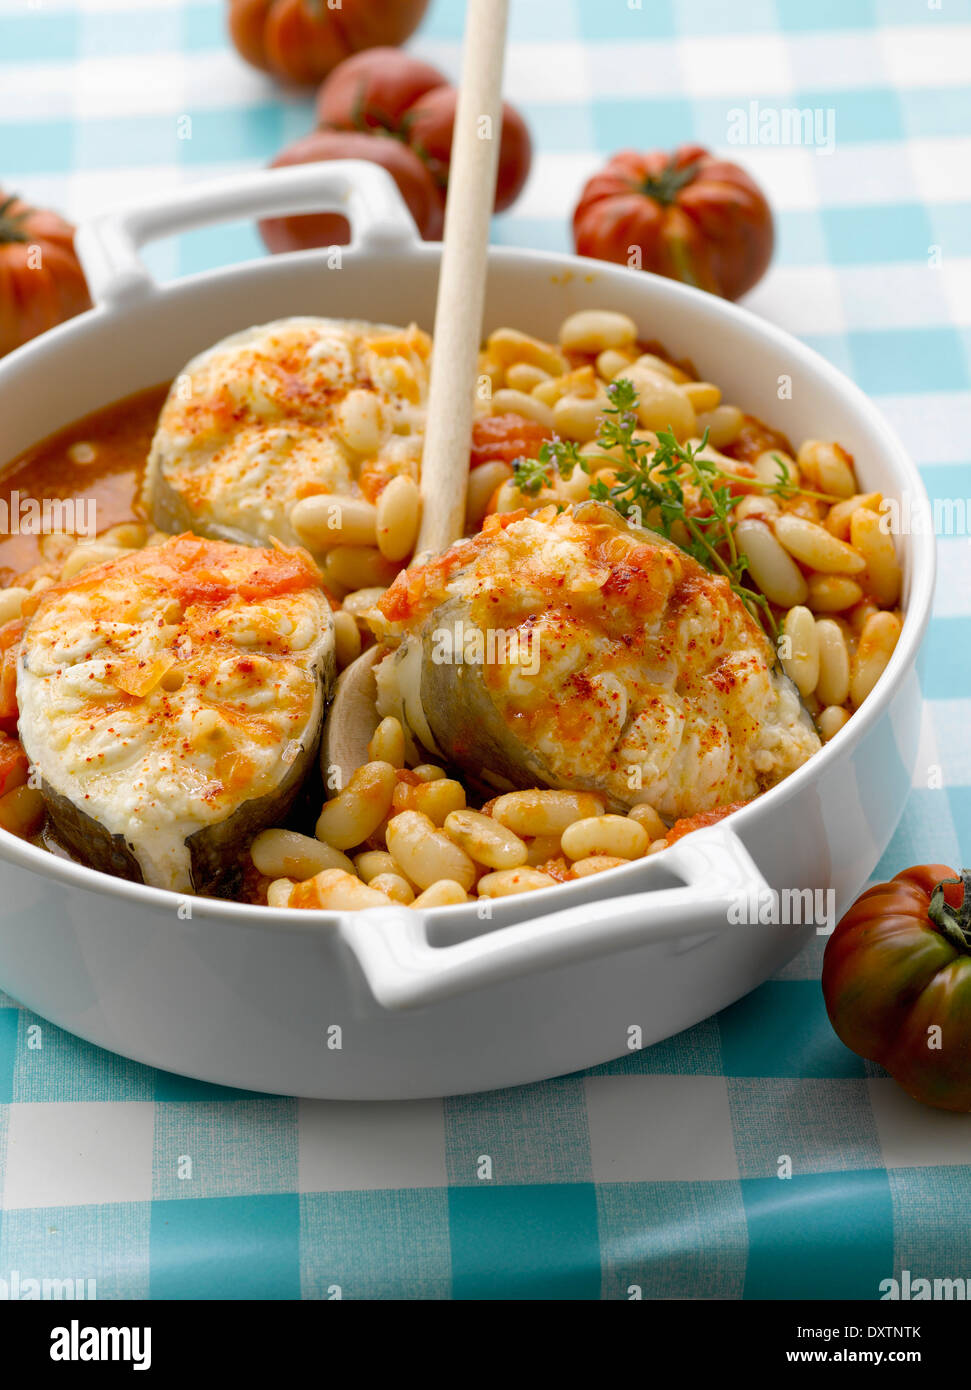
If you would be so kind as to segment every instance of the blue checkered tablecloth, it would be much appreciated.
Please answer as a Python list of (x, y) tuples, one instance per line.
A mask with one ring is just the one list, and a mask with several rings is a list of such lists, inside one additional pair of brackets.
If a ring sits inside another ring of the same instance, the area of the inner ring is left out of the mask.
[[(909, 1269), (915, 1277), (971, 1277), (971, 1119), (923, 1110), (839, 1044), (826, 1022), (818, 982), (822, 942), (817, 938), (796, 962), (741, 1003), (670, 1041), (589, 1072), (506, 1092), (420, 1103), (347, 1105), (243, 1094), (154, 1071), (86, 1045), (0, 996), (0, 1297), (35, 1279), (95, 1278), (98, 1298), (878, 1297), (879, 1282)], [(741, 159), (763, 183), (778, 214), (778, 258), (749, 305), (811, 343), (868, 390), (905, 438), (934, 497), (971, 499), (969, 371), (971, 335), (971, 8), (957, 0), (514, 0), (506, 94), (524, 110), (538, 146), (532, 177), (518, 205), (494, 225), (496, 241), (565, 249), (569, 216), (580, 184), (609, 151), (698, 140)], [(220, 0), (0, 0), (0, 182), (79, 218), (108, 206), (265, 160), (311, 125), (311, 104), (246, 67), (227, 44)], [(910, 800), (878, 877), (920, 860), (971, 862), (971, 546), (964, 535), (940, 539), (941, 580), (927, 649), (925, 730)], [(835, 149), (732, 145), (729, 124), (752, 103), (834, 112)], [(262, 253), (252, 226), (206, 229), (150, 249), (154, 270), (166, 278)], [(456, 73), (462, 21), (460, 0), (435, 0), (412, 50)], [(478, 1177), (481, 1154), (492, 1157), (492, 1179)]]

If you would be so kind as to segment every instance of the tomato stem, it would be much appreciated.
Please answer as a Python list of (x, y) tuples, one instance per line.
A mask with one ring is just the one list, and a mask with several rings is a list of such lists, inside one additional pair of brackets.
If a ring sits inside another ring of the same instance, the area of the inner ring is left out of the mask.
[(669, 163), (658, 175), (649, 175), (641, 181), (641, 190), (645, 195), (666, 206), (674, 202), (679, 192), (695, 178), (698, 168), (697, 162), (680, 169), (676, 168), (673, 163)]
[[(964, 953), (971, 954), (971, 870), (962, 869), (959, 877), (941, 880), (934, 888), (928, 910), (928, 918), (949, 941)], [(963, 899), (960, 908), (954, 908), (946, 900), (944, 891), (946, 886), (963, 884)]]
[(10, 211), (17, 201), (16, 196), (10, 196), (0, 204), (0, 245), (14, 243), (27, 243), (30, 237), (22, 225), (30, 210), (25, 208), (22, 212), (15, 214)]
[(412, 139), (410, 133), (415, 118), (412, 113), (406, 112), (397, 124), (382, 110), (366, 103), (366, 84), (362, 81), (359, 85), (352, 105), (351, 116), (352, 125), (357, 131), (370, 135), (382, 135), (396, 140), (412, 150), (424, 165), (437, 188), (444, 192), (447, 187), (447, 174), (442, 172), (438, 161), (434, 160), (421, 142)]
[(366, 103), (366, 84), (363, 80), (358, 86), (352, 106), (351, 117), (353, 126), (362, 133), (371, 134), (379, 132), (401, 140), (405, 140), (405, 131), (397, 127), (389, 116), (378, 108)]

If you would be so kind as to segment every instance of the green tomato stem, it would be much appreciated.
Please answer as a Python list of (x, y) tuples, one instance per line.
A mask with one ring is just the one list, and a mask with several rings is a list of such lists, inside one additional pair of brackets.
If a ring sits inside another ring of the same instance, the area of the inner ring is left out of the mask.
[(669, 163), (658, 175), (648, 176), (641, 181), (640, 189), (646, 195), (666, 207), (674, 202), (681, 189), (693, 181), (696, 176), (699, 167), (697, 163), (678, 169), (674, 167), (673, 163)]
[[(929, 919), (940, 932), (962, 953), (971, 954), (971, 870), (962, 869), (959, 877), (941, 880), (934, 888), (927, 914)], [(945, 886), (963, 884), (964, 893), (961, 907), (957, 910), (947, 902), (944, 893)]]
[(22, 224), (27, 216), (27, 209), (18, 214), (13, 214), (11, 210), (17, 200), (12, 195), (0, 204), (0, 245), (15, 243), (26, 243), (30, 239)]

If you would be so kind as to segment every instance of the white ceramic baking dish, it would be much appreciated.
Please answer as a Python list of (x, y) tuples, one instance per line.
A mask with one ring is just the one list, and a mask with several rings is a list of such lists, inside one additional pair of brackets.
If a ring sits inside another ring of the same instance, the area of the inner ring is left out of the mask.
[[(888, 842), (907, 796), (917, 746), (920, 702), (915, 662), (931, 604), (935, 550), (929, 529), (900, 540), (906, 573), (906, 623), (893, 660), (864, 707), (824, 750), (788, 780), (714, 828), (692, 834), (663, 854), (605, 875), (495, 903), (490, 921), (473, 905), (421, 913), (398, 907), (358, 914), (280, 911), (176, 895), (103, 876), (0, 832), (0, 983), (14, 998), (85, 1039), (149, 1064), (232, 1086), (318, 1097), (397, 1098), (440, 1095), (522, 1083), (597, 1064), (675, 1033), (741, 997), (787, 961), (807, 937), (805, 925), (733, 925), (729, 907), (766, 889), (834, 888), (839, 909), (859, 890)], [(440, 246), (421, 242), (389, 176), (372, 165), (351, 162), (241, 175), (97, 219), (80, 232), (78, 244), (97, 308), (0, 361), (0, 459), (5, 460), (86, 412), (174, 375), (191, 356), (230, 332), (286, 315), (319, 314), (432, 325)], [(792, 437), (838, 439), (854, 453), (863, 485), (928, 506), (918, 473), (877, 411), (851, 382), (797, 341), (732, 304), (651, 275), (574, 257), (494, 247), (490, 253), (485, 331), (504, 324), (551, 337), (564, 316), (583, 307), (621, 308), (676, 355), (689, 357), (725, 394)], [(137, 253), (147, 240), (208, 222), (325, 209), (344, 211), (354, 233), (337, 266), (325, 250), (278, 256), (158, 286)], [(780, 400), (780, 379), (791, 381), (791, 399)]]

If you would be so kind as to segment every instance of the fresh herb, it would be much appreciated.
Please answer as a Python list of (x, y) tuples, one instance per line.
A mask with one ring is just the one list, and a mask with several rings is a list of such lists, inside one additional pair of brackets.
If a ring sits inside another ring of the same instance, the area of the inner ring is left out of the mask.
[(830, 504), (834, 504), (844, 499), (832, 494), (808, 489), (792, 481), (789, 465), (779, 454), (773, 452), (771, 456), (779, 468), (779, 477), (775, 483), (766, 483), (758, 479), (746, 479), (746, 485), (764, 489), (768, 495), (774, 495), (789, 501), (796, 496), (805, 496), (820, 500)]
[(545, 488), (549, 486), (551, 479), (550, 465), (557, 460), (552, 450), (564, 447), (561, 441), (543, 442), (538, 458), (520, 458), (514, 461), (514, 481), (518, 490), (525, 495), (536, 496)]
[[(588, 475), (609, 468), (615, 475), (612, 484), (596, 478), (588, 486), (590, 498), (613, 506), (628, 521), (654, 531), (673, 541), (711, 572), (723, 575), (736, 595), (776, 639), (778, 629), (767, 597), (743, 583), (748, 560), (737, 544), (735, 510), (742, 498), (731, 489), (738, 479), (705, 455), (708, 439), (707, 430), (699, 445), (681, 444), (670, 429), (657, 432), (657, 444), (633, 437), (637, 427), (637, 391), (631, 381), (620, 377), (607, 386), (608, 402), (595, 443), (602, 452), (581, 453), (577, 444), (559, 439), (543, 442), (537, 459), (516, 459), (513, 479), (520, 492), (535, 497), (558, 475), (567, 480), (578, 467)], [(795, 485), (784, 460), (776, 456), (781, 473), (774, 484), (746, 478), (746, 485), (786, 498), (800, 494), (826, 498)], [(693, 487), (709, 506), (707, 514), (697, 515), (686, 504), (685, 487)]]

